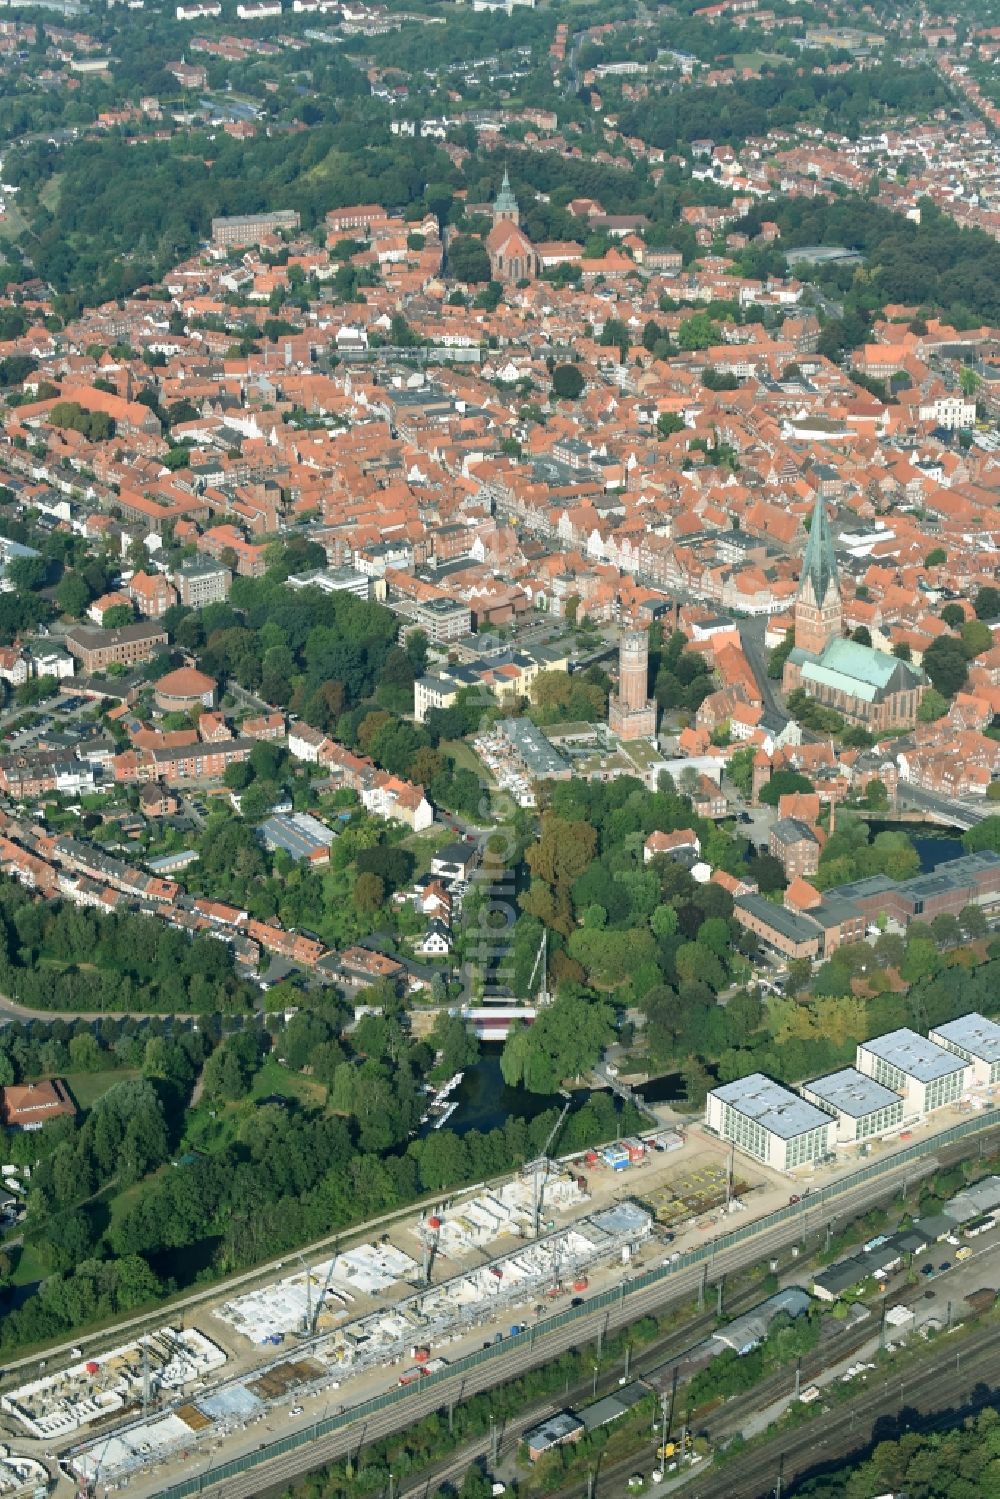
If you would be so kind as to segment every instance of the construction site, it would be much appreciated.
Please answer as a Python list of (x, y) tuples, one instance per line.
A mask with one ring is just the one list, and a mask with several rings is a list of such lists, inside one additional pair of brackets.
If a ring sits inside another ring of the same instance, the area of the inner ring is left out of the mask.
[(29, 1433), (59, 1451), (62, 1468), (83, 1493), (156, 1482), (170, 1471), (252, 1440), (252, 1435), (292, 1428), (431, 1375), (484, 1346), (528, 1330), (560, 1304), (628, 1276), (673, 1235), (664, 1226), (685, 1220), (695, 1230), (735, 1203), (745, 1188), (712, 1151), (671, 1129), (623, 1139), (557, 1163), (548, 1155), (557, 1125), (540, 1156), (504, 1182), (462, 1191), (357, 1242), (337, 1243), (320, 1256), (294, 1255), (264, 1278), (199, 1311), (196, 1333), (167, 1329), (6, 1394), (3, 1405)]
[(148, 1408), (153, 1401), (181, 1392), (222, 1367), (227, 1362), (226, 1353), (198, 1330), (165, 1327), (102, 1355), (22, 1386), (0, 1397), (0, 1409), (14, 1417), (36, 1440), (54, 1441), (114, 1415)]
[(698, 1218), (719, 1208), (736, 1204), (751, 1188), (749, 1184), (732, 1176), (727, 1167), (707, 1159), (686, 1172), (643, 1194), (645, 1201), (653, 1212), (657, 1223), (666, 1228), (671, 1228)]
[[(255, 1345), (293, 1338), (296, 1347), (251, 1372), (215, 1386), (209, 1393), (186, 1392), (171, 1403), (117, 1426), (110, 1438), (91, 1440), (70, 1452), (69, 1465), (74, 1477), (88, 1485), (112, 1485), (200, 1443), (215, 1445), (227, 1435), (266, 1418), (286, 1401), (340, 1390), (345, 1380), (390, 1370), (394, 1382), (407, 1383), (447, 1364), (442, 1351), (464, 1343), (487, 1326), (492, 1340), (505, 1335), (495, 1329), (501, 1318), (515, 1331), (552, 1296), (586, 1290), (589, 1274), (599, 1267), (627, 1263), (653, 1230), (652, 1215), (631, 1201), (620, 1201), (580, 1218), (565, 1228), (532, 1236), (544, 1193), (550, 1210), (573, 1208), (585, 1200), (578, 1178), (567, 1172), (545, 1181), (522, 1180), (464, 1202), (452, 1221), (444, 1213), (423, 1218), (413, 1230), (422, 1248), (419, 1262), (386, 1243), (365, 1245), (220, 1306), (214, 1314)], [(455, 1274), (448, 1274), (445, 1258), (471, 1255), (507, 1232), (521, 1237), (517, 1248)], [(394, 1290), (404, 1292), (398, 1299), (351, 1316), (347, 1310), (357, 1301), (375, 1301)]]
[(36, 1493), (41, 1489), (47, 1492), (48, 1474), (43, 1464), (30, 1457), (13, 1453), (9, 1447), (0, 1444), (0, 1495), (13, 1494), (33, 1486)]
[[(542, 1190), (531, 1177), (508, 1182), (495, 1191), (485, 1190), (462, 1202), (452, 1213), (426, 1215), (399, 1235), (413, 1245), (413, 1257), (387, 1240), (361, 1245), (309, 1266), (302, 1260), (302, 1268), (276, 1282), (250, 1291), (219, 1306), (213, 1314), (252, 1343), (280, 1345), (288, 1335), (331, 1331), (360, 1310), (367, 1301), (404, 1287), (419, 1288), (429, 1284), (435, 1266), (439, 1275), (452, 1264), (508, 1240), (535, 1238), (534, 1211)], [(580, 1208), (588, 1199), (581, 1178), (567, 1171), (549, 1175), (545, 1183), (545, 1199), (549, 1212), (564, 1212)], [(555, 1220), (548, 1218), (547, 1228), (555, 1230)]]
[(418, 1283), (420, 1265), (388, 1242), (358, 1246), (325, 1261), (308, 1267), (303, 1259), (301, 1270), (272, 1284), (256, 1289), (217, 1308), (214, 1314), (254, 1344), (280, 1344), (288, 1334), (328, 1329), (347, 1316), (359, 1297), (376, 1297), (403, 1282)]

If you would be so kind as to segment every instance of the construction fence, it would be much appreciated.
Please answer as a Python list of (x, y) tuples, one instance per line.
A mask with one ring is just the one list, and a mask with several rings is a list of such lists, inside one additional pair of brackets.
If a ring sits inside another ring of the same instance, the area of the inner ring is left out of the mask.
[(813, 1190), (803, 1199), (722, 1235), (628, 1281), (621, 1280), (614, 1289), (586, 1297), (582, 1303), (545, 1318), (519, 1333), (484, 1347), (407, 1386), (401, 1386), (303, 1428), (163, 1490), (160, 1499), (187, 1499), (256, 1467), (423, 1393), (433, 1386), (469, 1372), (488, 1361), (501, 1359), (516, 1349), (532, 1346), (568, 1323), (613, 1306), (621, 1306), (638, 1293), (794, 1219), (803, 1219), (810, 1211), (911, 1162), (918, 1162), (965, 1138), (1000, 1128), (1000, 1109), (987, 1111), (870, 1164), (828, 1185)]

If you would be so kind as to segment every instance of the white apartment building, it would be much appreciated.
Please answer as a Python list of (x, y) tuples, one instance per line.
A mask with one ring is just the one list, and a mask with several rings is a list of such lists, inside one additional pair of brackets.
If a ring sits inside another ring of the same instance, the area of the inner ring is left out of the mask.
[(968, 1063), (972, 1071), (971, 1086), (987, 1087), (1000, 1082), (1000, 1025), (975, 1011), (969, 1014), (930, 1030), (928, 1039)]
[(786, 1171), (814, 1162), (831, 1152), (835, 1139), (836, 1121), (831, 1115), (782, 1085), (758, 1073), (709, 1091), (706, 1102), (706, 1125), (723, 1139), (733, 1141), (738, 1148), (760, 1161), (780, 1171)]
[(964, 1059), (907, 1028), (901, 1029), (859, 1044), (857, 1049), (856, 1064), (859, 1071), (902, 1096), (905, 1102), (904, 1117), (920, 1117), (958, 1101), (968, 1085), (973, 1070)]
[(834, 1116), (837, 1124), (837, 1144), (852, 1145), (878, 1138), (901, 1126), (904, 1115), (904, 1101), (901, 1095), (854, 1068), (850, 1067), (814, 1080), (801, 1088), (802, 1097)]

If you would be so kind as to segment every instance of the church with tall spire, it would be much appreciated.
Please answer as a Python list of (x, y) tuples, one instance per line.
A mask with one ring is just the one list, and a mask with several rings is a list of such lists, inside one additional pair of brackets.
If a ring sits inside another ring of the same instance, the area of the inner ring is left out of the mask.
[(795, 606), (795, 644), (814, 654), (820, 654), (829, 641), (840, 637), (843, 632), (843, 611), (832, 536), (824, 502), (821, 496), (816, 503), (805, 551), (798, 595)]
[(783, 686), (786, 693), (800, 688), (819, 703), (836, 711), (845, 719), (876, 734), (891, 729), (912, 727), (928, 681), (922, 670), (889, 654), (843, 636), (843, 605), (832, 532), (822, 497), (816, 501), (803, 560), (794, 613), (795, 643), (784, 667)]
[(541, 269), (538, 255), (528, 236), (520, 226), (520, 209), (505, 167), (501, 185), (492, 209), (493, 224), (486, 242), (493, 280), (509, 284), (534, 280)]
[(520, 212), (518, 203), (512, 189), (507, 168), (505, 168), (500, 189), (493, 205), (492, 216), (494, 225), (504, 222), (510, 222), (518, 226), (520, 222)]

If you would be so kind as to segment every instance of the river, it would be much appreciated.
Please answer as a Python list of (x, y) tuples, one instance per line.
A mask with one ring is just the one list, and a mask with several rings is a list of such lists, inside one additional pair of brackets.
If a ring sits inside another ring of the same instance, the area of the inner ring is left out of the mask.
[(868, 820), (873, 837), (881, 831), (905, 832), (912, 841), (920, 859), (922, 872), (929, 873), (941, 864), (962, 856), (964, 851), (960, 838), (944, 832), (936, 832), (936, 824), (896, 822)]
[[(445, 1127), (461, 1137), (473, 1129), (485, 1133), (504, 1126), (509, 1119), (519, 1118), (529, 1121), (546, 1111), (562, 1105), (557, 1095), (539, 1095), (519, 1086), (511, 1087), (504, 1082), (500, 1066), (502, 1046), (499, 1042), (482, 1044), (478, 1063), (465, 1070), (462, 1082), (452, 1096), (459, 1106)], [(590, 1097), (589, 1090), (581, 1089), (573, 1092), (574, 1107), (578, 1107)]]

